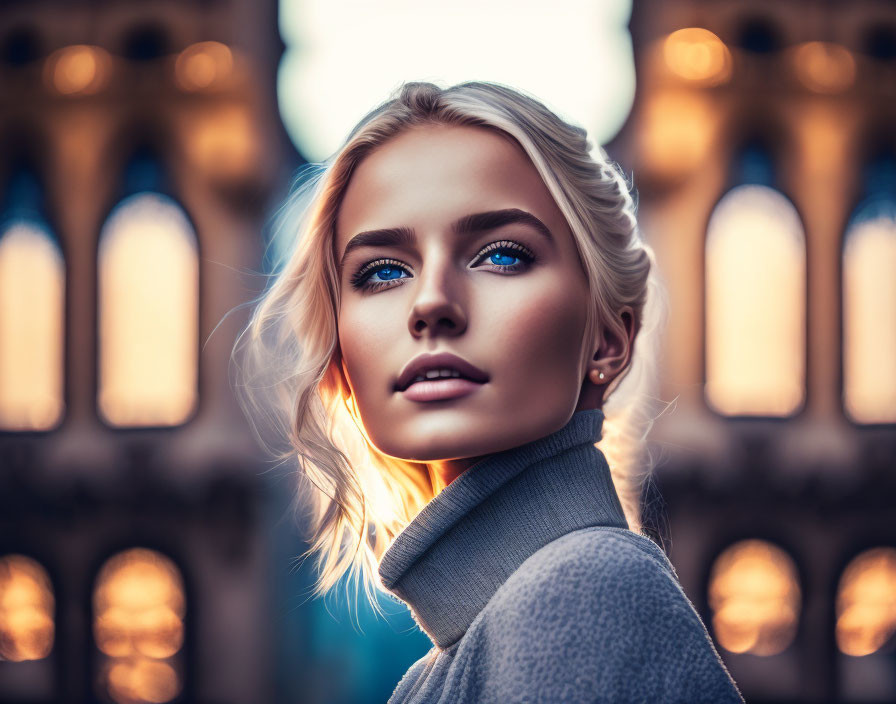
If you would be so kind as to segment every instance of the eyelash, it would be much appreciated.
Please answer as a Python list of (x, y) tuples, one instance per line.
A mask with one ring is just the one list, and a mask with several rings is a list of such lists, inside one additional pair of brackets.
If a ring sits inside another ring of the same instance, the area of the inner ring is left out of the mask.
[[(504, 266), (497, 265), (493, 271), (508, 272), (514, 272), (528, 267), (536, 261), (536, 256), (526, 247), (516, 242), (508, 240), (501, 240), (485, 246), (475, 255), (474, 264), (479, 262), (487, 256), (496, 252), (512, 252), (513, 256), (521, 260), (515, 264)], [(369, 282), (369, 278), (380, 268), (387, 266), (391, 266), (407, 271), (406, 266), (400, 261), (393, 259), (378, 259), (369, 262), (362, 266), (360, 270), (351, 277), (350, 282), (353, 288), (360, 290), (375, 291), (385, 287), (392, 287), (392, 281), (399, 280)]]

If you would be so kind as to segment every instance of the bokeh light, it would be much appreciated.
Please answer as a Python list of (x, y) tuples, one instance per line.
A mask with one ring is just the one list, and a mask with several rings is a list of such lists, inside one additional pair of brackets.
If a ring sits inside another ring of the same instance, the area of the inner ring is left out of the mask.
[(854, 656), (862, 656), (872, 654), (884, 646), (896, 632), (896, 549), (888, 547), (879, 547), (865, 551), (852, 560), (841, 577), (836, 604), (837, 619), (836, 636), (838, 646), (843, 653)]
[(100, 47), (88, 45), (71, 45), (58, 50), (47, 58), (45, 66), (45, 83), (63, 95), (93, 94), (99, 92), (105, 85), (108, 79), (111, 67), (111, 58), (107, 51)]
[(54, 619), (54, 599), (52, 586), (45, 570), (33, 559), (20, 555), (6, 555), (0, 559), (0, 659), (16, 662), (46, 658), (52, 650), (55, 630)]
[(175, 76), (178, 86), (185, 91), (196, 91), (206, 89), (221, 83), (229, 77), (233, 69), (234, 59), (230, 48), (221, 43), (213, 41), (207, 41), (194, 44), (183, 50), (178, 56), (175, 63)]
[(644, 110), (644, 126), (642, 134), (642, 149), (645, 161), (656, 175), (672, 178), (682, 176), (703, 162), (715, 138), (717, 118), (705, 97), (689, 92), (655, 93), (646, 103)]
[(140, 548), (134, 548), (118, 554), (106, 562), (98, 575), (94, 598), (94, 636), (98, 648), (110, 659), (104, 673), (109, 695), (119, 704), (135, 704), (139, 702), (168, 702), (180, 692), (180, 679), (170, 659), (181, 650), (184, 640), (184, 619), (186, 603), (182, 579), (176, 565), (157, 552)]
[(792, 559), (780, 548), (762, 540), (745, 540), (734, 544), (721, 553), (713, 565), (709, 586), (709, 602), (713, 613), (712, 622), (716, 638), (721, 646), (731, 652), (768, 656), (780, 653), (790, 645), (795, 635), (801, 604), (801, 592), (796, 569)]
[(730, 79), (732, 68), (732, 60), (730, 52), (723, 42), (713, 33), (703, 28), (691, 27), (672, 32), (663, 42), (663, 55), (668, 68), (680, 78), (705, 85), (718, 85)]
[(116, 703), (123, 704), (165, 703), (172, 700), (179, 694), (181, 686), (177, 673), (170, 664), (142, 659), (131, 661), (117, 662), (109, 668), (107, 676), (109, 694)]
[(184, 123), (184, 146), (194, 164), (202, 171), (212, 178), (227, 177), (237, 177), (246, 172), (258, 158), (259, 140), (249, 112), (243, 106), (229, 106), (199, 113)]
[(0, 231), (0, 426), (5, 430), (48, 430), (59, 422), (64, 408), (63, 393), (64, 302), (65, 274), (63, 260), (47, 229), (39, 221), (19, 220), (7, 225), (4, 231)]
[(847, 48), (835, 44), (815, 41), (801, 44), (793, 54), (794, 69), (799, 80), (812, 91), (820, 93), (835, 93), (843, 91), (853, 84), (856, 73), (855, 59)]

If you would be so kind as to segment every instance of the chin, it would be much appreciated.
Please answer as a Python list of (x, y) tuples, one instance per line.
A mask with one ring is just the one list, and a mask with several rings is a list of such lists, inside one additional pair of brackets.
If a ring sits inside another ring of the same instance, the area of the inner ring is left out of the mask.
[(438, 436), (428, 437), (417, 437), (413, 443), (409, 443), (406, 438), (388, 438), (385, 442), (379, 443), (372, 437), (374, 444), (380, 451), (389, 456), (398, 459), (415, 462), (426, 462), (475, 456), (479, 453), (473, 450), (468, 450), (469, 437), (442, 433)]
[(487, 433), (481, 438), (477, 436), (476, 429), (482, 430), (482, 423), (469, 422), (458, 424), (431, 419), (424, 423), (413, 422), (389, 424), (387, 433), (368, 432), (371, 441), (378, 450), (391, 457), (408, 461), (425, 462), (472, 457), (496, 451), (494, 444), (494, 436)]
[(508, 449), (550, 433), (562, 425), (563, 418), (552, 415), (522, 423), (515, 419), (516, 414), (509, 411), (499, 412), (491, 410), (486, 412), (455, 408), (433, 409), (416, 410), (411, 414), (378, 414), (375, 423), (365, 424), (370, 440), (379, 451), (393, 458), (416, 462), (425, 462), (478, 457)]

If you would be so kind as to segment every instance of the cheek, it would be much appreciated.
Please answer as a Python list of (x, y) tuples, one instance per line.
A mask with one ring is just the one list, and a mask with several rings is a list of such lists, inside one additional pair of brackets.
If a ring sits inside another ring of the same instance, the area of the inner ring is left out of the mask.
[(359, 396), (372, 383), (380, 378), (385, 371), (379, 368), (389, 359), (385, 352), (395, 346), (397, 330), (392, 322), (396, 316), (394, 312), (377, 311), (375, 304), (362, 305), (356, 302), (345, 303), (340, 310), (337, 325), (340, 347), (353, 389)]
[(585, 326), (587, 295), (563, 286), (559, 281), (553, 285), (543, 287), (540, 295), (530, 295), (517, 297), (514, 304), (493, 312), (491, 320), (501, 320), (495, 339), (500, 340), (505, 371), (513, 374), (517, 381), (525, 379), (525, 387), (530, 388), (549, 386), (559, 391), (578, 386), (579, 364)]
[(365, 359), (364, 346), (369, 343), (360, 324), (363, 320), (356, 321), (351, 311), (341, 310), (339, 317), (337, 327), (338, 338), (344, 364), (347, 371), (350, 383), (354, 389), (364, 378), (364, 370), (361, 362)]

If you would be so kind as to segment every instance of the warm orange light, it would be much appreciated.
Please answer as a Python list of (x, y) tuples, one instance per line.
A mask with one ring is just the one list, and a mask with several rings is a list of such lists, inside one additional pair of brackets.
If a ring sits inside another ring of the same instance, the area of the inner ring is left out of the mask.
[(141, 658), (128, 661), (117, 662), (110, 667), (107, 676), (107, 685), (109, 694), (116, 703), (123, 704), (165, 703), (173, 699), (180, 693), (180, 682), (176, 672), (170, 664)]
[(166, 702), (175, 697), (180, 689), (179, 679), (171, 663), (163, 661), (179, 652), (183, 644), (184, 632), (183, 620), (186, 608), (183, 584), (179, 571), (171, 561), (154, 551), (136, 548), (119, 554), (109, 560), (100, 571), (94, 595), (94, 634), (97, 647), (113, 660), (106, 673), (108, 690), (113, 699), (124, 704), (143, 702)]
[(676, 176), (687, 172), (700, 164), (709, 150), (714, 138), (716, 119), (704, 96), (687, 93), (669, 93), (657, 95), (649, 100), (645, 107), (642, 146), (645, 160), (653, 171), (665, 176)]
[(45, 81), (62, 95), (91, 94), (96, 93), (105, 86), (111, 65), (111, 59), (108, 53), (100, 47), (85, 45), (72, 45), (54, 52), (47, 60), (45, 67)]
[(98, 396), (99, 409), (109, 423), (121, 426), (154, 425), (174, 425), (185, 421), (195, 406), (197, 398), (198, 294), (198, 260), (194, 233), (182, 210), (171, 200), (158, 194), (144, 193), (132, 197), (117, 207), (103, 228), (99, 253), (100, 386)]
[(856, 69), (855, 60), (849, 50), (837, 44), (818, 42), (807, 42), (798, 47), (792, 56), (797, 77), (810, 90), (821, 93), (838, 93), (850, 87), (855, 79)]
[(101, 574), (96, 596), (97, 608), (117, 607), (129, 612), (141, 612), (151, 610), (160, 604), (169, 606), (180, 611), (183, 607), (183, 595), (176, 569), (169, 562), (155, 553), (135, 548), (109, 562)]
[(843, 269), (844, 381), (844, 404), (849, 415), (858, 423), (896, 423), (896, 287), (896, 219), (883, 216), (856, 224), (848, 232), (845, 239)]
[(175, 62), (175, 76), (178, 85), (185, 91), (195, 91), (208, 88), (224, 80), (231, 74), (234, 62), (232, 52), (226, 45), (212, 41), (194, 44), (182, 51)]
[(43, 659), (51, 653), (54, 639), (54, 600), (52, 587), (46, 572), (35, 560), (19, 555), (7, 555), (0, 559), (0, 660), (7, 660), (16, 662)]
[(836, 606), (837, 617), (836, 636), (839, 649), (847, 655), (860, 656), (869, 655), (879, 650), (896, 632), (896, 548), (881, 547), (865, 551), (850, 562), (841, 577)]
[(46, 430), (57, 424), (63, 412), (63, 371), (64, 265), (58, 249), (42, 226), (34, 222), (20, 221), (8, 227), (0, 236), (0, 427), (6, 430)]
[(813, 101), (802, 110), (799, 125), (799, 140), (804, 170), (817, 176), (824, 174), (831, 178), (837, 178), (842, 160), (848, 158), (849, 142), (847, 124), (842, 112), (822, 103)]
[(667, 37), (663, 43), (663, 57), (670, 70), (681, 78), (706, 85), (717, 85), (728, 80), (731, 75), (732, 61), (730, 52), (724, 43), (714, 34), (706, 29), (693, 27), (675, 31)]
[(784, 416), (794, 412), (802, 402), (805, 384), (805, 285), (806, 269), (804, 236), (799, 218), (792, 204), (780, 193), (764, 186), (746, 185), (733, 189), (719, 202), (710, 219), (706, 243), (706, 398), (720, 413), (734, 415)]
[(187, 125), (186, 134), (187, 146), (194, 161), (201, 170), (214, 175), (236, 176), (250, 168), (257, 158), (257, 142), (252, 121), (246, 109), (236, 106), (224, 109), (220, 109), (199, 117)]
[(789, 556), (778, 547), (760, 540), (745, 540), (730, 546), (716, 560), (710, 576), (709, 601), (713, 612), (712, 623), (717, 640), (722, 647), (732, 652), (767, 656), (779, 653), (789, 646), (794, 637), (800, 610), (801, 596), (795, 565)]

